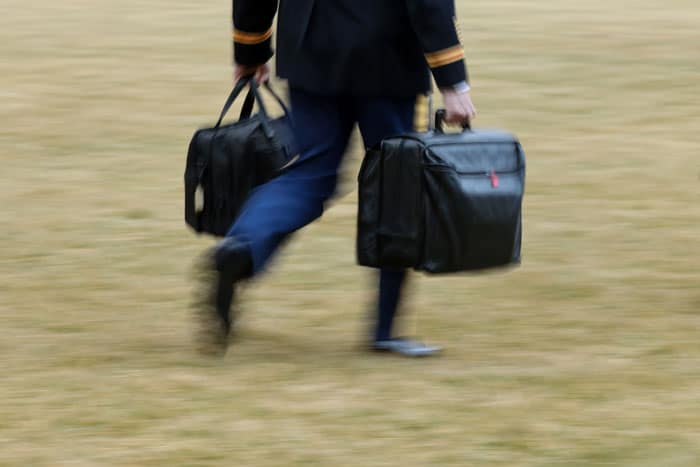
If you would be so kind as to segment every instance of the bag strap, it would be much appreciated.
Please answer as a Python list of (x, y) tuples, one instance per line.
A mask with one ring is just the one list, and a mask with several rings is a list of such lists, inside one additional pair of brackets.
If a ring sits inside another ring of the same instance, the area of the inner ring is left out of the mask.
[[(240, 120), (248, 118), (252, 115), (253, 106), (256, 100), (255, 92), (251, 84), (240, 114)], [(286, 117), (291, 121), (290, 112), (283, 100), (275, 91), (272, 87), (269, 81), (262, 83), (267, 90), (275, 99), (283, 111)]]
[(227, 99), (221, 112), (218, 120), (214, 128), (219, 128), (224, 117), (229, 110), (235, 100), (248, 83), (249, 83), (250, 79), (249, 77), (242, 77), (236, 84)]
[(251, 116), (255, 101), (255, 95), (250, 88), (247, 94), (239, 116), (239, 121), (249, 118)]
[(265, 81), (264, 85), (267, 90), (275, 99), (283, 110), (286, 117), (291, 121), (291, 117), (290, 112), (287, 106), (284, 102), (282, 98), (275, 92), (270, 83), (270, 81)]
[[(242, 109), (240, 118), (243, 119), (251, 116), (254, 101), (257, 102), (261, 119), (261, 125), (265, 134), (268, 138), (272, 138), (274, 135), (270, 122), (265, 104), (259, 91), (259, 85), (253, 76), (243, 77), (237, 82), (225, 103), (214, 129), (218, 129), (233, 103), (247, 85), (249, 89)], [(264, 83), (265, 88), (270, 92), (282, 108), (287, 119), (291, 122), (291, 118), (289, 110), (284, 102), (273, 89), (268, 81)]]

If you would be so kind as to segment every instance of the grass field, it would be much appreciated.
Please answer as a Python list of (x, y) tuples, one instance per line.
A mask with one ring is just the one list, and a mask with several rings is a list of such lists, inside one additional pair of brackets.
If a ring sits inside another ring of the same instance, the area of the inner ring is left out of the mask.
[(460, 15), (479, 115), (477, 126), (510, 128), (520, 136), (529, 157), (523, 266), (507, 274), (434, 278), (415, 275), (402, 331), (448, 347), (442, 358), (417, 361), (377, 357), (360, 350), (373, 295), (372, 271), (354, 266), (355, 174), (360, 158), (357, 144), (348, 160), (340, 196), (321, 221), (304, 230), (280, 255), (272, 272), (246, 290), (240, 338), (224, 360), (205, 360), (193, 351), (189, 310), (191, 262), (212, 240), (192, 236), (182, 221), (182, 176), (186, 146), (194, 129), (212, 121), (230, 86), (229, 4), (225, 2), (65, 0), (59, 2), (3, 0), (0, 21), (0, 160), (3, 164), (0, 193), (0, 466), (513, 466), (532, 467), (577, 466), (700, 467), (700, 294), (697, 256), (700, 212), (700, 4), (695, 0), (557, 0), (460, 2)]

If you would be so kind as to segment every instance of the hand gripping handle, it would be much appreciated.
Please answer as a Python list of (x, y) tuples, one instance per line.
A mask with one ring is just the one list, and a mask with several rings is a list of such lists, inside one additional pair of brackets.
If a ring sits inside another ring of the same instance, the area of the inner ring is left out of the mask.
[[(435, 116), (435, 131), (439, 133), (444, 133), (444, 126), (446, 114), (446, 109), (437, 109)], [(471, 131), (471, 124), (468, 119), (462, 126), (463, 131)]]

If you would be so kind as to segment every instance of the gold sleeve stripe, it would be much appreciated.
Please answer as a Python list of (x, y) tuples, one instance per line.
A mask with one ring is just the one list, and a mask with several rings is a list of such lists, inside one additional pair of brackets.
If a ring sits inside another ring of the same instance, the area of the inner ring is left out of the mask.
[(428, 64), (431, 68), (435, 68), (443, 66), (462, 60), (464, 57), (464, 50), (460, 44), (452, 47), (434, 52), (425, 54)]
[(427, 96), (422, 94), (417, 96), (414, 111), (414, 129), (417, 131), (428, 131), (429, 109), (428, 100)]
[(252, 45), (259, 44), (264, 42), (272, 36), (272, 28), (262, 33), (256, 33), (246, 32), (234, 29), (233, 34), (233, 40), (237, 43), (248, 45)]

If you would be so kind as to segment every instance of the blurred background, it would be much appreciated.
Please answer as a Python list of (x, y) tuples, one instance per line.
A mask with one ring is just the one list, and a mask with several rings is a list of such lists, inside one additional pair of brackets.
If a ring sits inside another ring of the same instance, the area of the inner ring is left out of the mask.
[(190, 310), (192, 261), (214, 240), (196, 237), (183, 222), (183, 175), (187, 145), (195, 129), (213, 123), (231, 85), (230, 2), (63, 0), (2, 0), (0, 23), (0, 160), (3, 164), (0, 193), (0, 465), (379, 466), (700, 466), (700, 296), (697, 252), (700, 184), (700, 4), (695, 0), (519, 0), (457, 1), (478, 116), (475, 126), (508, 128), (520, 137), (529, 158), (523, 266), (506, 274), (429, 277), (414, 275), (402, 332), (446, 346), (442, 358), (417, 361), (378, 357), (362, 351), (368, 314), (373, 304), (372, 271), (354, 266), (355, 176), (362, 154), (357, 143), (347, 160), (341, 195), (320, 221), (298, 234), (278, 258), (271, 272), (245, 290), (239, 338), (223, 361), (206, 360), (193, 351)]

